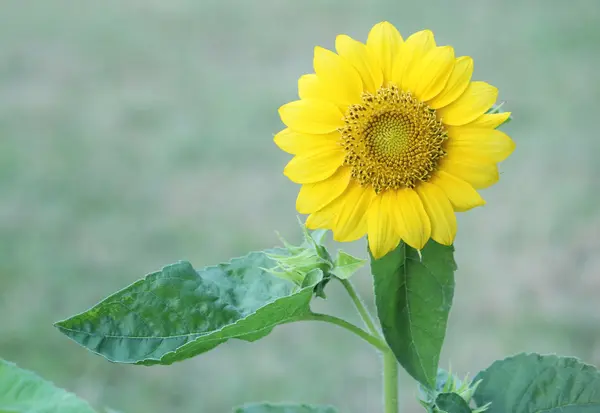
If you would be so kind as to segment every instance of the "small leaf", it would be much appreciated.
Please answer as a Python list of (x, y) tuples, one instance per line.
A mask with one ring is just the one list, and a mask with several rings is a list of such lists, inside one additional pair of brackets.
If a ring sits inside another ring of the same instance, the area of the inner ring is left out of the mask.
[(259, 404), (252, 404), (236, 408), (233, 413), (338, 413), (337, 409), (331, 406), (325, 406), (302, 404), (294, 405), (296, 404), (280, 404), (263, 403)]
[(488, 413), (594, 413), (600, 411), (600, 372), (594, 367), (583, 363), (577, 359), (552, 355), (526, 354), (521, 354), (492, 363), (490, 367), (479, 373), (475, 380), (482, 380), (475, 393), (474, 398), (478, 406), (491, 402)]
[(424, 405), (428, 404), (433, 405), (438, 394), (445, 392), (451, 392), (454, 387), (455, 377), (449, 372), (443, 369), (439, 368), (437, 372), (436, 379), (436, 383), (433, 389), (428, 386), (425, 386), (419, 383), (418, 388), (420, 401), (424, 403)]
[(442, 393), (437, 396), (436, 400), (436, 404), (437, 408), (444, 412), (449, 413), (471, 413), (471, 409), (465, 400), (459, 395), (455, 393)]
[[(467, 376), (463, 381), (451, 373), (442, 369), (438, 369), (436, 381), (435, 390), (419, 384), (419, 401), (426, 408), (428, 412), (442, 412), (447, 410), (449, 412), (454, 411), (448, 406), (455, 405), (454, 409), (461, 411), (462, 407), (466, 406), (468, 407), (472, 399), (472, 396), (481, 381), (473, 382), (469, 381)], [(472, 412), (474, 413), (481, 413), (485, 411), (488, 406), (484, 406)], [(455, 396), (458, 396), (463, 402), (459, 402)], [(441, 394), (445, 394), (440, 398)], [(470, 407), (468, 412), (471, 412)]]
[(317, 229), (319, 230), (314, 230), (310, 235), (310, 236), (314, 241), (317, 245), (323, 245), (324, 243), (325, 236), (327, 235), (328, 230), (324, 229)]
[(316, 268), (307, 273), (303, 281), (302, 286), (303, 288), (316, 285), (317, 284), (323, 280), (324, 276), (323, 272), (320, 268)]
[(346, 279), (350, 277), (362, 267), (363, 267), (367, 260), (357, 258), (340, 250), (334, 263), (334, 268), (330, 272), (338, 278), (342, 279)]
[(35, 412), (46, 413), (95, 413), (90, 405), (73, 394), (57, 387), (33, 373), (18, 367), (14, 364), (0, 359), (0, 413), (31, 413)]
[(443, 392), (453, 388), (456, 378), (449, 372), (445, 370), (440, 368), (437, 373), (435, 390), (439, 392)]
[(318, 285), (315, 285), (315, 294), (319, 297), (325, 298), (324, 288), (331, 277), (329, 271), (333, 266), (330, 255), (325, 247), (321, 245), (319, 241), (324, 237), (325, 232), (321, 230), (310, 233), (304, 224), (299, 220), (300, 225), (303, 233), (304, 239), (303, 243), (299, 246), (294, 246), (281, 237), (280, 238), (286, 248), (278, 253), (266, 253), (267, 257), (274, 261), (276, 265), (270, 269), (265, 269), (265, 271), (277, 277), (294, 283), (298, 286), (304, 286), (308, 283), (304, 278), (315, 269), (320, 269), (323, 276)]
[[(233, 338), (249, 341), (254, 341), (267, 335), (276, 325), (301, 319), (308, 312), (315, 285), (309, 283), (300, 289), (292, 283), (270, 275), (264, 269), (275, 265), (264, 252), (255, 252), (248, 255), (214, 267), (208, 267), (196, 272), (189, 262), (176, 263), (151, 274), (107, 298), (89, 310), (56, 324), (60, 331), (81, 345), (113, 362), (150, 365), (155, 364), (169, 364), (201, 354)], [(318, 274), (311, 274), (312, 281), (319, 280)]]
[(371, 257), (371, 268), (373, 276), (377, 310), (383, 333), (386, 340), (399, 362), (411, 376), (425, 386), (435, 389), (439, 358), (446, 331), (446, 327), (454, 290), (454, 273), (456, 266), (453, 257), (454, 248), (430, 241), (420, 252), (401, 242), (396, 249), (378, 260)]

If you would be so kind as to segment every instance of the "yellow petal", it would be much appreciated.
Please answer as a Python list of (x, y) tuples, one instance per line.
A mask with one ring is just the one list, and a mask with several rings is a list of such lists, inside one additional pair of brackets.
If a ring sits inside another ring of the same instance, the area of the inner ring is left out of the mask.
[(452, 205), (443, 191), (437, 186), (427, 182), (423, 182), (416, 187), (417, 192), (422, 200), (424, 207), (431, 222), (431, 238), (442, 245), (451, 245), (454, 241), (457, 229), (456, 217)]
[(331, 100), (337, 102), (348, 105), (359, 103), (363, 89), (361, 79), (358, 73), (350, 63), (335, 53), (321, 47), (317, 46), (314, 51), (314, 68), (317, 76), (321, 82), (326, 85), (328, 93), (331, 93)]
[(511, 115), (511, 112), (502, 112), (504, 113), (490, 114), (486, 114), (482, 115), (472, 122), (468, 123), (466, 126), (472, 127), (489, 128), (496, 128), (503, 124)]
[(321, 229), (331, 229), (333, 224), (334, 210), (330, 208), (328, 209), (324, 209), (313, 213), (309, 215), (305, 223), (308, 229), (312, 230)]
[(367, 211), (370, 203), (375, 194), (372, 188), (364, 188), (356, 181), (351, 180), (348, 186), (344, 192), (332, 202), (320, 210), (311, 214), (307, 219), (306, 224), (309, 229), (316, 229), (323, 228), (332, 230), (334, 240), (342, 242), (348, 242), (356, 240), (363, 236), (367, 231)]
[(413, 86), (414, 77), (419, 74), (414, 70), (425, 54), (434, 49), (436, 45), (433, 33), (429, 30), (424, 30), (415, 33), (408, 37), (401, 50), (398, 57), (394, 63), (393, 81), (404, 90), (408, 90), (408, 86)]
[(289, 128), (285, 128), (279, 132), (274, 136), (274, 141), (277, 146), (284, 151), (292, 154), (296, 154), (296, 143), (299, 134), (290, 130)]
[(296, 155), (316, 151), (321, 151), (335, 148), (340, 145), (341, 134), (337, 131), (327, 134), (321, 134), (317, 135), (313, 134), (308, 134), (296, 132), (288, 128), (287, 127), (274, 136), (274, 141), (279, 148), (286, 152)]
[(368, 227), (368, 237), (369, 247), (374, 258), (379, 259), (398, 246), (400, 240), (400, 236), (396, 230), (394, 214), (396, 211), (396, 195), (394, 191), (388, 190), (374, 197), (369, 208), (367, 221)]
[(332, 132), (343, 125), (343, 115), (339, 108), (332, 103), (319, 100), (307, 99), (303, 99), (285, 104), (279, 108), (279, 114), (283, 123), (290, 128), (295, 131), (312, 134), (324, 134)]
[(367, 212), (371, 202), (375, 195), (374, 191), (371, 187), (365, 188), (355, 181), (352, 181), (344, 195), (338, 198), (340, 205), (334, 226), (332, 229), (333, 235), (333, 239), (339, 242), (349, 242), (354, 241), (364, 236), (367, 231)]
[(496, 101), (498, 94), (498, 89), (485, 82), (478, 81), (470, 83), (464, 93), (456, 100), (450, 104), (438, 110), (438, 116), (444, 124), (457, 126), (466, 124), (474, 120), (486, 112)]
[(396, 219), (396, 229), (404, 241), (412, 247), (419, 250), (422, 249), (429, 239), (431, 234), (431, 224), (421, 200), (415, 190), (407, 188), (396, 191), (396, 205), (397, 211), (394, 215)]
[(284, 175), (288, 177), (292, 182), (303, 184), (307, 184), (322, 181), (332, 176), (342, 164), (345, 156), (345, 152), (341, 146), (334, 150), (322, 151), (315, 151), (300, 155), (296, 155), (284, 168)]
[(446, 84), (452, 72), (455, 61), (453, 48), (448, 46), (434, 48), (427, 52), (414, 66), (409, 75), (407, 90), (412, 91), (416, 97), (422, 101), (426, 101), (439, 94)]
[(381, 68), (373, 52), (362, 43), (346, 35), (337, 35), (335, 44), (336, 50), (341, 57), (345, 59), (353, 66), (360, 76), (364, 85), (364, 89), (374, 94), (377, 89), (381, 87), (383, 80), (383, 76)]
[(369, 33), (367, 41), (367, 47), (372, 51), (378, 62), (382, 70), (384, 83), (391, 79), (392, 69), (395, 58), (403, 41), (402, 37), (396, 28), (390, 23), (385, 21), (377, 24), (373, 27)]
[(473, 71), (473, 58), (466, 56), (456, 59), (454, 67), (445, 87), (441, 90), (442, 91), (427, 103), (432, 109), (438, 109), (448, 105), (460, 97), (469, 85)]
[(471, 185), (463, 180), (443, 171), (437, 171), (432, 177), (429, 182), (437, 186), (442, 189), (450, 201), (456, 212), (463, 212), (472, 209), (472, 208), (485, 205), (485, 201)]
[(335, 84), (330, 82), (327, 82), (320, 78), (315, 74), (305, 74), (300, 77), (298, 81), (298, 94), (301, 99), (310, 99), (326, 101), (335, 104), (344, 114), (349, 104), (344, 96), (339, 94)]
[(357, 181), (351, 180), (345, 192), (328, 205), (321, 210), (311, 214), (310, 223), (314, 228), (318, 223), (320, 228), (327, 228), (332, 230), (334, 240), (341, 242), (348, 242), (356, 240), (363, 236), (367, 231), (367, 210), (372, 199), (375, 194), (372, 188), (363, 188)]
[(493, 162), (500, 162), (506, 159), (515, 149), (515, 144), (513, 140), (503, 132), (495, 129), (475, 128), (463, 126), (464, 127), (447, 127), (447, 130), (449, 138), (445, 144), (445, 148), (456, 153), (460, 152), (472, 157), (481, 157), (486, 158)]
[(496, 183), (499, 178), (498, 168), (495, 164), (488, 161), (462, 157), (463, 156), (450, 156), (455, 154), (453, 154), (450, 150), (447, 156), (440, 161), (438, 170), (446, 172), (469, 183), (476, 189), (481, 189), (486, 188)]
[(305, 74), (300, 77), (298, 81), (298, 92), (300, 99), (315, 99), (320, 100), (331, 101), (331, 95), (327, 93), (327, 90), (319, 79), (316, 74)]
[(323, 208), (342, 194), (347, 187), (350, 181), (352, 168), (348, 167), (340, 167), (332, 176), (325, 180), (311, 184), (306, 184), (302, 186), (297, 197), (296, 206), (297, 211), (302, 214), (309, 214), (317, 211)]

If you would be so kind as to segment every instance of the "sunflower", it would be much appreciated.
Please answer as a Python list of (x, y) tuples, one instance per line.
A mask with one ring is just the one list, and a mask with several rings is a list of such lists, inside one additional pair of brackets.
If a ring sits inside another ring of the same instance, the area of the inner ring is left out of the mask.
[(431, 239), (446, 246), (453, 243), (457, 229), (455, 213), (486, 204), (476, 190), (492, 186), (499, 178), (497, 164), (509, 156), (515, 145), (507, 135), (496, 128), (508, 119), (510, 113), (488, 114), (498, 96), (498, 90), (486, 82), (472, 81), (473, 61), (469, 56), (456, 57), (452, 46), (437, 46), (432, 31), (426, 30), (414, 33), (405, 40), (391, 23), (382, 22), (372, 27), (365, 45), (343, 34), (336, 37), (335, 45), (336, 53), (317, 46), (314, 52), (314, 74), (301, 75), (298, 85), (300, 99), (283, 105), (279, 110), (280, 119), (287, 127), (275, 136), (275, 142), (282, 150), (295, 155), (283, 171), (290, 180), (301, 185), (296, 204), (299, 213), (309, 215), (305, 224), (311, 229), (331, 229), (336, 241), (347, 242), (356, 240), (367, 234), (370, 249), (375, 258), (380, 258), (403, 242), (419, 250)]

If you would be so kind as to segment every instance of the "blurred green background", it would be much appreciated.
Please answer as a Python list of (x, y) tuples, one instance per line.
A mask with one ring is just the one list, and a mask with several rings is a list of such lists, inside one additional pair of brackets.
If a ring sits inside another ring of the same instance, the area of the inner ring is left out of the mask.
[[(501, 183), (483, 192), (489, 205), (459, 217), (457, 291), (441, 365), (462, 373), (475, 373), (497, 358), (520, 351), (555, 352), (578, 356), (587, 362), (600, 364), (600, 178), (598, 118), (600, 90), (600, 1), (594, 0), (558, 1), (314, 1), (106, 0), (99, 2), (56, 0), (4, 0), (0, 8), (0, 356), (33, 370), (100, 406), (109, 405), (126, 413), (144, 412), (221, 413), (242, 402), (264, 400), (333, 403), (346, 413), (379, 412), (380, 387), (379, 358), (367, 345), (345, 332), (327, 325), (304, 323), (280, 327), (257, 343), (231, 342), (197, 358), (168, 367), (115, 366), (77, 346), (54, 329), (51, 323), (80, 311), (162, 265), (185, 258), (199, 267), (277, 244), (275, 229), (291, 240), (299, 238), (294, 205), (297, 188), (280, 173), (289, 157), (274, 146), (271, 136), (281, 129), (277, 107), (296, 97), (296, 79), (310, 71), (314, 44), (332, 48), (336, 33), (345, 33), (364, 41), (371, 25), (389, 19), (406, 35), (423, 28), (432, 28), (439, 44), (449, 44), (475, 59), (475, 78), (496, 84), (515, 120), (505, 128), (517, 143), (517, 151), (502, 166)], [(328, 301), (317, 308), (337, 314), (349, 313), (352, 307), (336, 285), (331, 287)], [(418, 412), (413, 381), (402, 375), (404, 412)], [(367, 296), (372, 288), (366, 271), (356, 276), (355, 283)], [(343, 247), (364, 257), (364, 243)]]

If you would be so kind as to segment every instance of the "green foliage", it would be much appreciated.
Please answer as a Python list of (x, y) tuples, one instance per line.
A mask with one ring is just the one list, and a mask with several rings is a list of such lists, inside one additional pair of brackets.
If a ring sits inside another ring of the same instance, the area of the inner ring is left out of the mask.
[(262, 404), (253, 404), (239, 407), (234, 410), (234, 413), (337, 413), (337, 409), (330, 406), (324, 406), (301, 404), (302, 405), (282, 404), (260, 403)]
[(436, 401), (437, 412), (442, 413), (471, 413), (471, 410), (467, 402), (459, 395), (455, 393), (442, 393), (437, 396)]
[(56, 324), (60, 331), (81, 345), (113, 362), (144, 364), (169, 364), (201, 354), (233, 338), (252, 341), (265, 337), (276, 325), (301, 319), (308, 312), (315, 285), (323, 278), (319, 270), (310, 274), (311, 283), (300, 289), (290, 282), (273, 276), (265, 270), (275, 265), (265, 252), (254, 252), (226, 263), (196, 271), (189, 262), (179, 262), (147, 276), (104, 300), (89, 310)]
[[(324, 291), (325, 287), (331, 278), (330, 271), (333, 267), (332, 258), (323, 243), (327, 230), (318, 230), (310, 233), (304, 224), (299, 220), (304, 240), (302, 244), (297, 246), (291, 244), (281, 237), (280, 238), (285, 248), (276, 253), (267, 252), (267, 257), (273, 260), (276, 265), (272, 268), (264, 270), (282, 279), (291, 281), (298, 286), (303, 288), (309, 285), (314, 285), (314, 289), (315, 295), (322, 298), (326, 298)], [(311, 282), (315, 274), (320, 274), (320, 279), (316, 282)], [(310, 273), (313, 277), (307, 277)]]
[(0, 359), (0, 413), (31, 413), (35, 412), (46, 413), (95, 413), (90, 405), (73, 394), (57, 387), (33, 373), (18, 367), (14, 364)]
[(357, 258), (340, 250), (338, 254), (334, 263), (334, 267), (331, 271), (332, 274), (341, 279), (347, 279), (360, 269), (367, 262), (366, 260)]
[(577, 359), (550, 355), (544, 356), (537, 354), (521, 354), (492, 363), (490, 367), (478, 374), (475, 380), (483, 380), (474, 394), (474, 398), (478, 405), (492, 402), (487, 413), (594, 413), (600, 411), (600, 373), (595, 367), (584, 364)]
[(454, 248), (450, 246), (443, 246), (431, 241), (419, 252), (402, 242), (395, 250), (378, 260), (371, 257), (371, 268), (374, 278), (374, 285), (378, 315), (386, 341), (400, 363), (412, 377), (429, 388), (435, 387), (439, 358), (445, 335), (446, 327), (454, 291), (454, 273), (456, 266), (453, 256)]
[(321, 244), (325, 234), (325, 231), (309, 233), (304, 224), (300, 223), (303, 232), (304, 240), (302, 244), (297, 246), (291, 244), (281, 237), (280, 238), (285, 248), (275, 253), (266, 252), (267, 257), (274, 261), (277, 264), (272, 268), (264, 270), (282, 279), (292, 281), (298, 286), (306, 286), (307, 282), (305, 279), (307, 275), (317, 269), (321, 270), (321, 274), (328, 274), (329, 270), (333, 267), (330, 256), (326, 248)]
[[(452, 387), (457, 385), (459, 386), (462, 384), (460, 380), (449, 372), (443, 369), (439, 368), (437, 373), (436, 380), (435, 390), (439, 392), (446, 392)], [(419, 386), (421, 390), (426, 391), (431, 391), (431, 389)]]
[(467, 411), (467, 412), (480, 413), (486, 411), (489, 406), (485, 405), (474, 410), (470, 409), (469, 405), (473, 397), (473, 395), (481, 381), (470, 382), (467, 377), (463, 380), (448, 372), (440, 368), (437, 374), (435, 388), (430, 388), (419, 384), (419, 390), (420, 396), (419, 401), (429, 413), (441, 413), (445, 412), (449, 413)]

